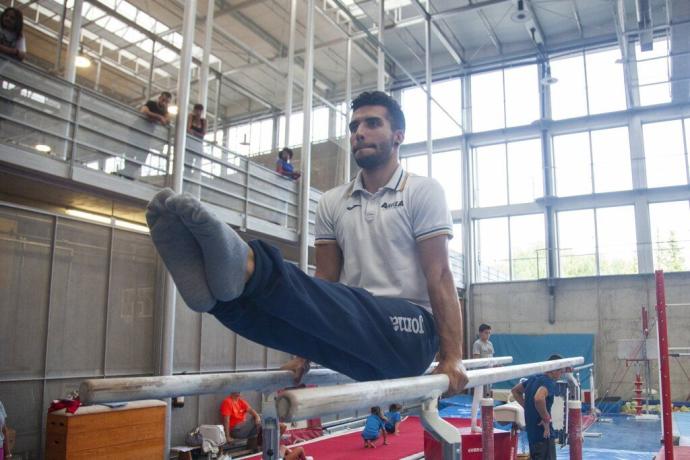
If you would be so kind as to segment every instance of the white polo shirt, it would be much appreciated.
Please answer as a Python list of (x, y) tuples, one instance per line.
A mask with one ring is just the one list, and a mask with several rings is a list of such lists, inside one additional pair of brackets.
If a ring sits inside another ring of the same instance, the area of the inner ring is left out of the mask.
[(370, 193), (362, 186), (361, 171), (353, 181), (330, 190), (321, 197), (316, 216), (315, 245), (337, 243), (343, 254), (343, 266), (340, 276), (340, 282), (348, 286), (364, 288), (374, 295), (406, 299), (431, 311), (426, 280), (418, 257), (417, 242), (439, 235), (446, 235), (452, 239), (452, 220), (441, 185), (435, 179), (409, 174), (399, 165), (390, 181), (375, 193)]

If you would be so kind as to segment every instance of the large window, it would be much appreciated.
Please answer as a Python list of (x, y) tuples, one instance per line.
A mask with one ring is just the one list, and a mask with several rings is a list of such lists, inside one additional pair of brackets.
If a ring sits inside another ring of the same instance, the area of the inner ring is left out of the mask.
[(614, 207), (557, 212), (558, 236), (558, 251), (561, 277), (587, 276), (637, 273), (637, 251), (634, 210), (633, 206)]
[(639, 88), (640, 102), (642, 106), (671, 102), (671, 91), (669, 71), (670, 68), (668, 43), (666, 39), (658, 39), (653, 42), (653, 49), (645, 52), (641, 51), (639, 41), (636, 45), (637, 75)]
[(474, 224), (476, 256), (476, 281), (481, 282), (536, 279), (546, 277), (545, 231), (543, 214), (505, 217), (475, 220)]
[(472, 131), (477, 132), (514, 126), (526, 125), (540, 118), (538, 69), (536, 65), (530, 65), (471, 75), (472, 119)]
[(563, 135), (553, 136), (553, 152), (555, 172), (555, 187), (557, 196), (570, 196), (632, 189), (632, 178), (628, 132), (627, 127), (600, 130)]
[[(456, 150), (433, 154), (432, 160), (432, 176), (443, 186), (445, 193), (448, 207), (452, 210), (462, 208), (462, 187), (461, 152)], [(428, 176), (427, 155), (418, 155), (418, 156), (403, 158), (401, 162), (404, 169), (411, 173), (423, 176)]]
[(478, 147), (473, 150), (475, 173), (474, 204), (479, 207), (497, 206), (510, 204), (531, 202), (543, 195), (543, 179), (541, 155), (541, 139), (528, 140)]
[(621, 110), (626, 110), (625, 86), (620, 51), (616, 48), (607, 50), (589, 51), (572, 56), (551, 60), (551, 75), (559, 80), (550, 87), (553, 119), (562, 119)]
[(649, 206), (652, 238), (653, 242), (654, 269), (662, 269), (666, 271), (685, 271), (690, 270), (690, 203), (685, 201), (650, 204)]
[(647, 187), (656, 187), (688, 184), (687, 143), (687, 130), (690, 126), (690, 118), (683, 121), (675, 120), (644, 124), (643, 129), (645, 156), (645, 161), (647, 176)]
[(228, 147), (231, 151), (242, 155), (249, 156), (270, 152), (272, 147), (273, 131), (273, 118), (259, 120), (249, 123), (230, 127), (228, 131)]
[[(452, 79), (440, 82), (432, 83), (432, 96), (434, 100), (431, 107), (432, 125), (432, 138), (437, 139), (454, 136), (462, 134), (459, 124), (462, 119), (461, 113), (462, 101), (461, 79)], [(419, 87), (405, 88), (401, 93), (401, 107), (405, 115), (406, 122), (405, 143), (412, 143), (425, 141), (427, 137), (426, 106), (426, 93)], [(442, 106), (442, 110), (436, 102)]]

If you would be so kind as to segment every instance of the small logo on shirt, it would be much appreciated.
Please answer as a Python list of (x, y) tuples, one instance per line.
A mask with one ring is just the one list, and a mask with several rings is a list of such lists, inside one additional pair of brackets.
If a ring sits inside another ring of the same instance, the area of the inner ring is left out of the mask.
[(389, 318), (391, 321), (394, 331), (407, 332), (409, 333), (420, 334), (420, 335), (425, 333), (423, 327), (423, 316), (419, 315), (418, 317), (390, 316)]
[(395, 201), (386, 203), (385, 201), (381, 206), (381, 208), (385, 209), (401, 207), (404, 206), (403, 201), (402, 200), (398, 201)]
[(347, 209), (348, 211), (352, 210), (357, 207), (361, 207), (361, 204), (354, 204), (354, 205), (346, 207), (346, 211)]

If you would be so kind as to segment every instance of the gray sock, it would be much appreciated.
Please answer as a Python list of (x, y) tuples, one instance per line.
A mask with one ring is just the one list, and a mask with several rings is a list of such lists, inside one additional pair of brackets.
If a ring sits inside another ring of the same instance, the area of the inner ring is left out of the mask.
[(152, 239), (157, 250), (174, 280), (179, 292), (187, 305), (194, 310), (200, 312), (206, 312), (212, 309), (217, 302), (209, 289), (205, 272), (202, 251), (194, 237), (178, 216), (168, 211), (165, 207), (165, 201), (176, 194), (171, 189), (167, 188), (156, 194), (147, 206), (146, 217)]
[(178, 215), (196, 239), (202, 251), (208, 285), (215, 298), (221, 301), (229, 301), (238, 297), (244, 291), (247, 256), (249, 247), (230, 226), (218, 219), (195, 198), (187, 194), (182, 194), (166, 199), (166, 209)]

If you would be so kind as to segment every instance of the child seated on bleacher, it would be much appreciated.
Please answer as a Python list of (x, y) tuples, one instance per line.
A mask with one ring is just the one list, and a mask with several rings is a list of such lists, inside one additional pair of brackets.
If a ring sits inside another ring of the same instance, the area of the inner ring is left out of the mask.
[(371, 408), (371, 415), (368, 416), (365, 422), (364, 430), (362, 432), (362, 436), (364, 440), (364, 448), (375, 448), (374, 442), (379, 438), (379, 433), (383, 433), (383, 445), (388, 445), (385, 424), (386, 420), (381, 411), (380, 407), (376, 406)]

